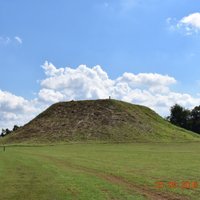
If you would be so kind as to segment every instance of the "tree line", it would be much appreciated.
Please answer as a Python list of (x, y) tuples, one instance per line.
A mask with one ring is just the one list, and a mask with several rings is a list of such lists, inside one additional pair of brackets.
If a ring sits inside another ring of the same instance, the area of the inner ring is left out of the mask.
[(12, 130), (7, 129), (9, 128), (3, 129), (2, 130), (0, 136), (1, 137), (3, 137), (19, 129), (20, 127), (16, 125), (15, 124)]
[(192, 131), (200, 134), (200, 106), (197, 106), (190, 110), (188, 109), (186, 109), (178, 104), (175, 104), (175, 105), (171, 107), (170, 112), (170, 116), (167, 117), (167, 120), (171, 122), (173, 124), (178, 126)]

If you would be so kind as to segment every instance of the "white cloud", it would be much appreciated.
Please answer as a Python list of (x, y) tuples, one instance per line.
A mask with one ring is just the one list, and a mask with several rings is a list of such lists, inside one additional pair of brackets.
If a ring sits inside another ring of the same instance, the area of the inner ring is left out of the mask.
[[(77, 69), (67, 68), (62, 68), (58, 69), (50, 63), (45, 62), (44, 66), (42, 67), (45, 69), (45, 73), (48, 77), (45, 79), (41, 81), (41, 87), (47, 89), (54, 91), (58, 91), (64, 96), (66, 100), (76, 99), (99, 98), (105, 98), (109, 96), (109, 89), (110, 87), (113, 83), (113, 81), (109, 79), (107, 73), (102, 70), (100, 66), (96, 66), (92, 68), (88, 68), (88, 67), (84, 65), (80, 65)], [(44, 97), (43, 95), (43, 99), (45, 99)], [(47, 99), (49, 98), (48, 96)]]
[(41, 81), (41, 86), (40, 95), (44, 101), (57, 102), (57, 100), (69, 100), (73, 99), (77, 100), (82, 99), (89, 99), (108, 98), (108, 96), (112, 96), (114, 98), (123, 100), (134, 103), (145, 105), (150, 107), (155, 110), (162, 115), (166, 115), (169, 111), (170, 106), (176, 103), (179, 103), (184, 106), (190, 108), (196, 105), (200, 104), (200, 98), (195, 98), (188, 94), (176, 93), (170, 89), (171, 85), (176, 84), (176, 79), (168, 75), (164, 75), (153, 73), (145, 73), (135, 74), (126, 72), (119, 77), (115, 79), (110, 79), (107, 74), (100, 66), (96, 66), (92, 68), (89, 68), (85, 65), (81, 65), (75, 69), (69, 68), (70, 67), (62, 68), (56, 68), (52, 63), (45, 62), (43, 67), (47, 76), (44, 80)]
[(57, 69), (52, 63), (48, 63), (46, 60), (45, 62), (42, 66), (42, 68), (43, 68), (46, 75), (49, 76), (55, 76), (63, 73), (64, 71), (64, 69), (63, 68)]
[(24, 97), (17, 96), (9, 92), (0, 90), (0, 128), (12, 128), (14, 124), (21, 125), (27, 122), (31, 119), (37, 114), (41, 111), (40, 106), (37, 105), (37, 101), (35, 100), (33, 100), (29, 101), (23, 98)]
[(182, 32), (186, 35), (198, 34), (200, 30), (200, 13), (196, 12), (196, 13), (189, 14), (188, 16), (185, 16), (181, 19), (177, 21), (178, 20), (169, 17), (166, 21), (170, 28), (170, 30), (178, 30)]
[(40, 90), (38, 96), (40, 98), (38, 99), (47, 103), (51, 103), (58, 102), (64, 100), (64, 95), (57, 91), (55, 91), (51, 89), (46, 89), (44, 88)]
[(1, 91), (0, 89), (0, 109), (1, 111), (16, 112), (14, 111), (21, 113), (31, 112), (34, 111), (34, 107), (32, 107), (30, 103), (22, 97), (17, 96), (5, 91)]
[(0, 45), (4, 45), (5, 46), (14, 44), (18, 43), (16, 44), (21, 45), (23, 41), (22, 40), (19, 36), (12, 37), (6, 36), (0, 36)]
[(122, 100), (136, 104), (144, 105), (150, 107), (163, 116), (168, 115), (170, 107), (176, 103), (177, 103), (187, 108), (191, 108), (197, 105), (200, 105), (200, 98), (195, 98), (188, 94), (180, 93), (171, 90), (172, 85), (176, 84), (176, 79), (168, 75), (164, 75), (153, 73), (145, 73), (135, 74), (126, 72), (117, 78), (112, 80), (108, 75), (99, 65), (90, 68), (85, 65), (81, 65), (74, 69), (69, 67), (63, 68), (56, 68), (53, 64), (46, 61), (42, 67), (43, 67), (46, 77), (39, 82), (41, 87), (36, 99), (28, 100), (5, 91), (0, 91), (0, 127), (13, 127), (14, 124), (20, 125), (26, 123), (44, 109), (53, 103), (60, 101), (91, 99), (107, 98), (110, 96), (116, 99)]
[(20, 44), (22, 44), (23, 41), (22, 40), (19, 36), (15, 36), (14, 39)]
[(162, 75), (154, 73), (141, 73), (136, 75), (132, 73), (125, 73), (115, 81), (120, 82), (125, 82), (129, 83), (130, 87), (139, 87), (137, 86), (144, 87), (151, 87), (159, 85), (160, 86), (167, 86), (176, 83), (176, 80), (172, 77), (167, 76), (169, 75)]
[(194, 13), (189, 15), (185, 17), (183, 17), (180, 21), (180, 23), (185, 25), (190, 26), (194, 28), (200, 29), (200, 13)]

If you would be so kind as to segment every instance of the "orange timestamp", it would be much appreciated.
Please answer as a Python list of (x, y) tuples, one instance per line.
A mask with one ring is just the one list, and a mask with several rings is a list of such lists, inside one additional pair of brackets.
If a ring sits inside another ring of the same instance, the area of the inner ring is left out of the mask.
[(155, 182), (155, 188), (160, 189), (167, 188), (176, 189), (174, 188), (190, 189), (194, 189), (198, 188), (198, 182), (196, 181), (180, 181), (182, 182), (172, 181), (167, 182), (161, 181), (157, 181), (159, 182)]

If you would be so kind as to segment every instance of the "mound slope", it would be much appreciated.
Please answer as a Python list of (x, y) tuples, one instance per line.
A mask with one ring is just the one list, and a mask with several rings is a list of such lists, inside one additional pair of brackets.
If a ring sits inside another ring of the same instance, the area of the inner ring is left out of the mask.
[(41, 142), (80, 141), (100, 141), (123, 142), (128, 142), (139, 141), (143, 142), (148, 141), (172, 141), (199, 140), (199, 135), (193, 133), (172, 125), (165, 120), (149, 108), (120, 101), (106, 99), (108, 100), (93, 100), (79, 101), (61, 102), (54, 104), (27, 124), (3, 139), (6, 142)]

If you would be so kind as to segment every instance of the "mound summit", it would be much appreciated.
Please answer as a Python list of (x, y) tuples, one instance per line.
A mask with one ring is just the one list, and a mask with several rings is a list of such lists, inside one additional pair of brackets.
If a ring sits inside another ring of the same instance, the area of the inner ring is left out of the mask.
[(174, 126), (165, 120), (149, 108), (143, 106), (135, 105), (121, 101), (108, 99), (103, 100), (89, 100), (79, 101), (61, 102), (54, 104), (28, 123), (19, 129), (3, 139), (4, 141), (9, 143), (28, 142), (45, 142), (78, 141), (94, 141), (127, 142), (142, 141), (140, 142), (151, 141), (175, 141), (198, 140), (199, 135)]

